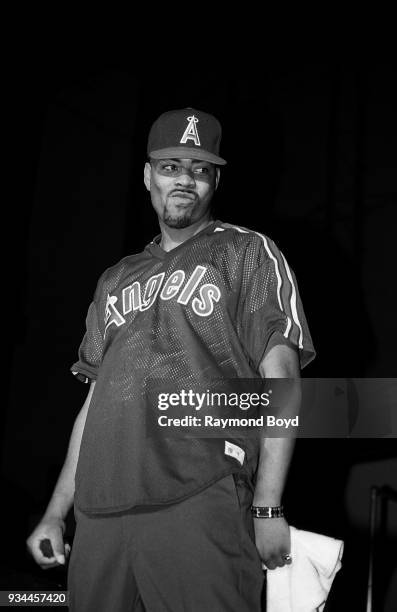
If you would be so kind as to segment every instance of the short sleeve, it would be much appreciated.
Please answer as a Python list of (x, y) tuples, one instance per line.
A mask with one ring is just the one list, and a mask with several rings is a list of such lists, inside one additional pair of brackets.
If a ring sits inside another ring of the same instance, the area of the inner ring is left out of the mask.
[(96, 380), (99, 368), (102, 360), (103, 352), (103, 336), (100, 327), (98, 312), (98, 305), (100, 293), (100, 283), (98, 283), (96, 293), (93, 301), (89, 307), (86, 319), (86, 331), (78, 351), (78, 361), (72, 365), (71, 370), (78, 380), (87, 383)]
[(266, 244), (267, 248), (266, 257), (262, 264), (252, 273), (244, 299), (241, 318), (241, 336), (244, 347), (256, 371), (266, 353), (275, 345), (284, 344), (297, 349), (299, 354), (301, 368), (305, 367), (315, 356), (315, 352), (303, 308), (297, 285), (296, 279), (285, 258), (273, 242), (269, 240)]

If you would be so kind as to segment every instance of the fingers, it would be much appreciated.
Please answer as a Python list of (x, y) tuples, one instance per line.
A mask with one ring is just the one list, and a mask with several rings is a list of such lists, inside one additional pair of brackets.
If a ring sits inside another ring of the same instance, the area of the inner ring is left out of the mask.
[(292, 565), (292, 558), (290, 553), (285, 552), (283, 553), (270, 555), (266, 556), (263, 560), (263, 565), (265, 569), (273, 570), (279, 567), (283, 567), (286, 565)]
[(65, 553), (63, 539), (55, 536), (51, 540), (48, 538), (42, 539), (39, 544), (40, 549), (44, 556), (49, 559), (54, 559), (61, 565), (65, 564)]
[(53, 544), (49, 538), (41, 538), (43, 539), (36, 538), (33, 542), (31, 548), (32, 555), (35, 560), (44, 570), (59, 565), (65, 565), (65, 556), (63, 552), (59, 550), (60, 548), (59, 543), (57, 547)]
[(60, 565), (65, 565), (66, 562), (65, 555), (70, 553), (70, 548), (69, 544), (67, 554), (64, 545), (61, 531), (56, 533), (49, 533), (43, 532), (33, 533), (31, 537), (27, 540), (27, 546), (35, 561), (44, 569), (48, 569)]

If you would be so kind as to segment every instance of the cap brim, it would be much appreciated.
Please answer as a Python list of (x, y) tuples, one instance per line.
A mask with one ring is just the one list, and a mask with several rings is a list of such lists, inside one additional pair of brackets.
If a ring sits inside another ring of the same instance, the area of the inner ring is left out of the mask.
[(195, 159), (203, 161), (207, 161), (216, 165), (226, 165), (227, 163), (224, 159), (205, 150), (191, 147), (172, 147), (148, 152), (149, 157), (156, 159)]

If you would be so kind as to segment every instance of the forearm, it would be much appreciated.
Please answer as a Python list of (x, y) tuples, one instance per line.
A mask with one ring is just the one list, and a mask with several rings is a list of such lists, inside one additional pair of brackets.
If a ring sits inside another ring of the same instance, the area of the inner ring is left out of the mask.
[[(295, 438), (293, 434), (294, 429), (287, 429), (285, 437), (270, 437), (261, 439), (261, 443), (253, 505), (260, 506), (277, 506), (281, 504), (281, 500), (295, 444)], [(275, 346), (261, 363), (260, 372), (264, 378), (281, 379), (278, 384), (274, 384), (272, 403), (278, 417), (290, 418), (295, 416), (299, 413), (301, 401), (301, 392), (300, 375), (297, 355), (285, 346)]]
[(45, 516), (56, 516), (64, 519), (68, 513), (73, 503), (75, 483), (75, 475), (83, 427), (82, 423), (81, 412), (80, 412), (75, 422), (70, 439), (67, 455), (52, 496), (45, 513)]
[(95, 384), (93, 382), (86, 400), (75, 421), (70, 440), (67, 455), (52, 496), (45, 512), (45, 517), (55, 517), (65, 519), (73, 503), (75, 487), (75, 476), (82, 436), (84, 428), (89, 405)]
[(267, 438), (261, 440), (261, 445), (258, 469), (255, 489), (253, 501), (253, 505), (258, 506), (280, 506), (281, 500), (294, 447), (295, 441), (293, 438)]

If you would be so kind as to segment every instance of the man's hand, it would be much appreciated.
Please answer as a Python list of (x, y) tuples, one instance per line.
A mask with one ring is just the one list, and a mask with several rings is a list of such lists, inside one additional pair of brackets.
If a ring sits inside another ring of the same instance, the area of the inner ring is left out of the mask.
[(37, 563), (44, 569), (48, 569), (56, 566), (65, 564), (65, 558), (70, 554), (70, 548), (69, 544), (64, 545), (63, 535), (65, 528), (65, 524), (62, 519), (53, 517), (49, 518), (44, 517), (27, 540), (27, 548)]
[(286, 560), (284, 556), (290, 554), (290, 533), (288, 524), (284, 518), (258, 519), (254, 518), (255, 540), (258, 551), (263, 563), (271, 570), (291, 563), (291, 559)]

